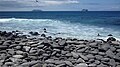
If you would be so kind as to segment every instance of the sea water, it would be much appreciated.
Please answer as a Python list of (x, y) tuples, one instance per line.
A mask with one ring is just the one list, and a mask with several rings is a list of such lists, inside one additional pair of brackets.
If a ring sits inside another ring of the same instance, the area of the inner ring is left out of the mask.
[[(38, 12), (26, 11), (18, 12), (12, 11), (14, 12), (0, 12), (0, 30), (4, 31), (8, 31), (19, 30), (25, 33), (27, 33), (31, 31), (36, 31), (42, 34), (43, 32), (43, 28), (46, 28), (47, 30), (47, 31), (46, 35), (50, 35), (54, 37), (62, 37), (64, 38), (69, 37), (83, 39), (92, 39), (103, 38), (107, 37), (108, 34), (112, 34), (115, 37), (120, 38), (120, 12), (118, 11), (90, 11), (86, 12), (74, 11), (42, 11)], [(97, 36), (99, 32), (100, 36)]]

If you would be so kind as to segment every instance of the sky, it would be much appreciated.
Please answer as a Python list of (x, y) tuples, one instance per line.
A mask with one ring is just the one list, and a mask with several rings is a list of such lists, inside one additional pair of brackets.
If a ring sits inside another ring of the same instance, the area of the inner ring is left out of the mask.
[(88, 9), (90, 11), (120, 11), (120, 0), (37, 0), (39, 2), (36, 2), (36, 0), (4, 0), (0, 0), (0, 11), (30, 11), (34, 9), (37, 9), (45, 11), (81, 11), (83, 9)]

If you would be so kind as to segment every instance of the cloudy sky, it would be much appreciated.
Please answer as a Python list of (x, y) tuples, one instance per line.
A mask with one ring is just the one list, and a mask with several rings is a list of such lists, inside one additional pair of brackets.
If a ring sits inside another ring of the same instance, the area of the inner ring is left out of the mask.
[(46, 11), (79, 11), (83, 9), (89, 9), (91, 11), (120, 11), (120, 0), (37, 0), (39, 2), (36, 2), (36, 0), (4, 0), (0, 0), (0, 11), (30, 11), (34, 9), (40, 9)]

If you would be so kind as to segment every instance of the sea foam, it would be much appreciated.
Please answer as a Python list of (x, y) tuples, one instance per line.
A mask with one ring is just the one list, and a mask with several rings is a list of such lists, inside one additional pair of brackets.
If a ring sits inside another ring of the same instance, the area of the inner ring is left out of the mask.
[[(119, 38), (118, 35), (120, 33), (119, 31), (115, 31), (109, 28), (100, 27), (92, 25), (77, 23), (72, 23), (69, 21), (60, 20), (48, 19), (25, 19), (13, 18), (9, 18), (7, 19), (0, 19), (0, 30), (12, 31), (13, 30), (19, 30), (24, 32), (27, 33), (31, 31), (36, 31), (42, 33), (43, 33), (43, 28), (46, 28), (48, 33), (45, 34), (48, 35), (49, 35), (57, 37), (70, 37), (82, 39), (91, 39), (104, 38), (109, 34), (113, 34), (115, 36)], [(101, 36), (97, 36), (98, 32)]]

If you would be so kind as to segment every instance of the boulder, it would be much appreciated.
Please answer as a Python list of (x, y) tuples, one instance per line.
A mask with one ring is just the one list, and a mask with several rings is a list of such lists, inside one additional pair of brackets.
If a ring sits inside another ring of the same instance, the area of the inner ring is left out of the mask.
[(37, 32), (31, 32), (33, 31), (30, 32), (28, 33), (34, 36), (36, 36), (40, 34)]
[(107, 40), (107, 42), (110, 41), (115, 41), (117, 40), (113, 37), (109, 37)]

